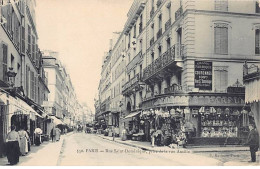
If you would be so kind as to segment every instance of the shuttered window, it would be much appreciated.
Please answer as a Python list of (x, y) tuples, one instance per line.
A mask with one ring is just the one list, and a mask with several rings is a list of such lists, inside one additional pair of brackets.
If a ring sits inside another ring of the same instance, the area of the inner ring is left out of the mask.
[(260, 54), (259, 48), (260, 40), (260, 33), (259, 29), (256, 29), (255, 32), (255, 54)]
[(25, 53), (25, 29), (26, 28), (22, 27), (22, 51), (21, 49), (22, 53)]
[(226, 24), (215, 24), (214, 27), (214, 46), (215, 54), (228, 54), (228, 25)]
[(228, 84), (228, 67), (224, 66), (226, 67), (218, 66), (220, 67), (214, 67), (214, 87), (216, 92), (226, 92), (226, 91)]
[(228, 11), (228, 0), (215, 0), (215, 10), (224, 11)]
[(4, 58), (0, 58), (0, 61), (2, 61), (2, 64), (0, 68), (1, 68), (0, 73), (1, 76), (0, 79), (4, 81), (5, 82), (9, 81), (8, 80), (8, 78), (6, 74), (7, 72), (7, 62), (8, 58), (7, 60), (8, 56), (8, 46), (4, 44), (2, 44), (2, 54), (1, 54), (3, 57)]
[(259, 0), (257, 0), (256, 3), (256, 13), (260, 13), (260, 11)]
[(31, 29), (29, 25), (28, 26), (28, 53), (31, 57)]

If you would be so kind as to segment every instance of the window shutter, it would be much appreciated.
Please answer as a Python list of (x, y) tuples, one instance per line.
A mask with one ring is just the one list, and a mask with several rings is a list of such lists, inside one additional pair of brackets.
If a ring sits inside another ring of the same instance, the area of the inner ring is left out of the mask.
[(21, 49), (22, 53), (25, 53), (25, 29), (22, 25), (22, 51)]
[(216, 70), (214, 72), (214, 83), (215, 91), (218, 91), (220, 88), (220, 78), (221, 74), (220, 76), (220, 71)]
[(4, 44), (2, 44), (2, 51), (3, 55), (2, 55), (3, 57), (1, 61), (2, 61), (2, 71), (0, 73), (2, 72), (3, 73), (1, 77), (1, 81), (2, 80), (5, 82), (9, 81), (8, 80), (8, 78), (6, 74), (7, 72), (7, 62), (8, 58), (7, 60), (8, 56), (8, 46)]
[(228, 28), (226, 24), (216, 24), (214, 28), (214, 49), (216, 54), (228, 54)]
[(221, 31), (220, 28), (216, 27), (215, 30), (215, 44), (214, 42), (215, 48), (215, 53), (218, 54), (220, 53), (220, 47), (221, 49), (220, 45), (221, 41), (220, 43), (221, 36), (220, 38), (221, 34), (220, 36)]
[(256, 29), (255, 32), (255, 54), (260, 54), (259, 48), (260, 40), (260, 33), (259, 29)]

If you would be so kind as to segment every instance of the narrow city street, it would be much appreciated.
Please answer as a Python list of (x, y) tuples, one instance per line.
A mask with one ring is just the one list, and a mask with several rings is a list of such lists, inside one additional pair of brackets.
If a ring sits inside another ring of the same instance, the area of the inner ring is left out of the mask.
[(152, 166), (157, 165), (155, 166), (184, 165), (221, 165), (220, 161), (208, 157), (204, 157), (183, 151), (174, 150), (165, 152), (165, 150), (160, 152), (159, 151), (155, 152), (147, 151), (129, 146), (120, 144), (115, 142), (106, 140), (101, 138), (96, 135), (81, 133), (76, 133), (66, 139), (62, 149), (58, 163), (58, 165), (65, 166), (78, 165), (102, 166), (106, 165), (111, 166), (115, 165), (140, 166)]

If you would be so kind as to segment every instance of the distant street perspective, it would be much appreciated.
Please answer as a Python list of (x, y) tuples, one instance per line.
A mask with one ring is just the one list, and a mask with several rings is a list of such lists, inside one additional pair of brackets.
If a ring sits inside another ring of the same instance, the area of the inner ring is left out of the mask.
[(260, 0), (123, 0), (0, 0), (0, 166), (7, 166), (258, 166), (260, 161), (259, 141), (260, 123)]

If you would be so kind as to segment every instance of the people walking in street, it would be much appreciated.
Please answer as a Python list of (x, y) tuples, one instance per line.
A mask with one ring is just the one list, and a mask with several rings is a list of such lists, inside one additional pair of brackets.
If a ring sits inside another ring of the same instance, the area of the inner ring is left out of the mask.
[(53, 127), (50, 134), (51, 136), (52, 142), (55, 142), (56, 140), (56, 131), (54, 127)]
[(59, 141), (60, 139), (61, 130), (57, 127), (55, 128), (56, 136), (56, 141)]
[(249, 128), (250, 132), (248, 136), (247, 144), (248, 144), (250, 148), (251, 158), (251, 162), (256, 162), (256, 152), (258, 151), (259, 145), (259, 135), (256, 129), (255, 125), (251, 124), (250, 123)]
[(28, 152), (28, 143), (29, 137), (27, 133), (24, 129), (24, 127), (22, 127), (18, 132), (20, 139), (20, 152), (22, 156), (26, 155)]
[(20, 151), (19, 144), (20, 140), (18, 132), (14, 131), (16, 130), (16, 127), (15, 126), (11, 126), (11, 131), (7, 134), (6, 151), (7, 151), (6, 153), (8, 161), (11, 164), (9, 165), (14, 165), (18, 163), (19, 161)]
[(38, 146), (41, 144), (41, 138), (42, 130), (40, 128), (36, 128), (34, 132), (35, 136), (35, 145)]

